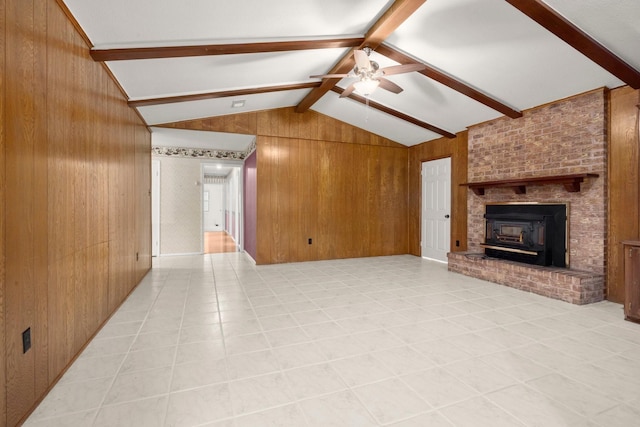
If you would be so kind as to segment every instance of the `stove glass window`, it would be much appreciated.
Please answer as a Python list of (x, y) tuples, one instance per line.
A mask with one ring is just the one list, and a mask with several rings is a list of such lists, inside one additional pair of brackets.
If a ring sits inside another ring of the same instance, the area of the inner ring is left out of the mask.
[(521, 226), (509, 225), (501, 225), (500, 230), (500, 234), (504, 236), (515, 237), (520, 237), (521, 233), (522, 233), (523, 229)]

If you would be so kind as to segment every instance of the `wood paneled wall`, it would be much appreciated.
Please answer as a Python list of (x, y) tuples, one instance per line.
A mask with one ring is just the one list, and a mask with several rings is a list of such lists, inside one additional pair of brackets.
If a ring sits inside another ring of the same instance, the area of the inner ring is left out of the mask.
[(0, 245), (0, 427), (6, 427), (6, 369), (4, 361), (6, 361), (5, 320), (5, 285), (6, 281), (5, 266), (5, 214), (5, 189), (6, 185), (5, 170), (5, 164), (6, 160), (5, 151), (5, 103), (6, 79), (5, 55), (6, 47), (6, 9), (5, 0), (0, 0), (0, 202)]
[(408, 178), (408, 149), (403, 145), (315, 112), (296, 113), (292, 107), (281, 109), (190, 121), (167, 125), (174, 128), (252, 134), (257, 135), (257, 248), (256, 263), (263, 264), (400, 254), (407, 254)]
[[(467, 181), (467, 160), (468, 154), (467, 131), (459, 133), (455, 139), (442, 138), (411, 147), (409, 149), (409, 216), (408, 221), (409, 253), (417, 256), (421, 255), (420, 239), (421, 215), (421, 166), (422, 162), (444, 158), (451, 157), (452, 176), (451, 185), (451, 252), (465, 251), (467, 247), (467, 187), (459, 185)], [(456, 247), (456, 241), (460, 243)]]
[(608, 163), (609, 175), (608, 243), (607, 266), (607, 300), (622, 303), (624, 299), (624, 288), (623, 253), (621, 242), (625, 240), (637, 240), (640, 236), (640, 204), (639, 191), (640, 187), (638, 123), (639, 117), (640, 91), (626, 87), (610, 91), (610, 117)]
[(279, 109), (208, 118), (161, 125), (159, 126), (180, 129), (201, 130), (287, 138), (297, 138), (318, 141), (327, 141), (402, 148), (407, 149), (403, 145), (319, 113), (309, 110), (304, 113), (296, 113), (293, 107)]
[(149, 270), (152, 262), (151, 257), (152, 251), (151, 232), (152, 234), (151, 213), (151, 152), (150, 147), (151, 143), (149, 131), (145, 125), (138, 123), (134, 127), (135, 137), (135, 146), (134, 169), (135, 173), (134, 190), (134, 210), (135, 214), (134, 233), (136, 237), (135, 248), (135, 266), (134, 283), (139, 283)]
[[(0, 322), (5, 326), (0, 329), (0, 426), (14, 426), (23, 419), (150, 267), (151, 246), (150, 201), (150, 133), (127, 104), (121, 92), (103, 68), (89, 58), (89, 48), (55, 0), (0, 0), (0, 201), (0, 233), (4, 232), (0, 249)], [(31, 328), (32, 349), (22, 354), (22, 331)]]
[(257, 263), (262, 264), (400, 254), (407, 254), (407, 148), (384, 147), (302, 139), (259, 136), (257, 146), (258, 206), (257, 229)]
[(243, 237), (243, 249), (255, 260), (257, 253), (257, 244), (256, 240), (257, 220), (257, 154), (254, 150), (245, 160), (243, 170)]

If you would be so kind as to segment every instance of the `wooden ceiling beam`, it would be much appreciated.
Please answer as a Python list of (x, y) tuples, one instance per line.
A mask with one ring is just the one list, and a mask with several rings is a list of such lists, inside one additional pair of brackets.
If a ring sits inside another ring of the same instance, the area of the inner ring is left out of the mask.
[(93, 60), (98, 62), (107, 61), (152, 59), (218, 55), (243, 54), (317, 49), (338, 48), (360, 46), (364, 38), (340, 38), (320, 40), (305, 40), (270, 42), (262, 42), (239, 44), (220, 44), (177, 46), (100, 49), (91, 49), (90, 54)]
[(304, 89), (311, 89), (320, 86), (320, 82), (307, 82), (307, 83), (283, 85), (277, 86), (269, 86), (235, 90), (204, 93), (185, 95), (135, 100), (128, 101), (129, 107), (139, 107), (175, 103), (211, 99), (259, 94), (282, 91), (286, 91)]
[[(456, 137), (456, 135), (452, 133), (431, 124), (422, 121), (412, 116), (405, 114), (386, 106), (356, 94), (352, 93), (347, 97), (349, 98), (366, 105), (377, 110), (388, 114), (410, 123), (451, 139)], [(337, 86), (330, 89), (340, 95), (345, 90)]]
[(396, 0), (383, 15), (369, 30), (365, 35), (365, 39), (362, 47), (367, 46), (374, 50), (404, 22), (424, 4), (427, 0)]
[[(364, 39), (360, 45), (352, 47), (327, 74), (341, 74), (349, 72), (354, 67), (353, 51), (357, 49), (361, 49), (366, 46), (375, 49), (408, 18), (424, 4), (427, 0), (396, 0), (372, 26), (365, 35)], [(339, 82), (339, 78), (332, 79), (323, 79), (322, 84), (317, 88), (311, 91), (296, 107), (295, 111), (300, 113), (307, 110)]]
[(511, 5), (548, 30), (606, 70), (636, 90), (640, 88), (640, 72), (631, 66), (547, 5), (540, 0), (505, 0)]
[(387, 45), (380, 45), (375, 51), (401, 64), (416, 63), (421, 63), (427, 67), (423, 70), (418, 72), (429, 78), (430, 78), (489, 107), (511, 118), (517, 118), (522, 117), (522, 112), (512, 108), (504, 104), (444, 73), (422, 62), (418, 61), (399, 51)]

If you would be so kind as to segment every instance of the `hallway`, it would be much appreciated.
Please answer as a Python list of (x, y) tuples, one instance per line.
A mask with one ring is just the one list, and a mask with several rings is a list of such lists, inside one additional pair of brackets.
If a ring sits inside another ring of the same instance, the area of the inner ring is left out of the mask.
[(154, 258), (154, 267), (30, 417), (25, 426), (208, 426), (212, 427), (283, 426), (492, 426), (630, 426), (640, 418), (640, 325), (622, 321), (622, 306), (607, 302), (580, 307), (448, 272), (444, 265), (409, 256), (350, 259), (265, 266), (255, 266), (242, 252), (212, 255)]
[(214, 231), (210, 232), (204, 232), (204, 254), (215, 254), (233, 252), (237, 252), (237, 246), (235, 242), (231, 236), (224, 231)]

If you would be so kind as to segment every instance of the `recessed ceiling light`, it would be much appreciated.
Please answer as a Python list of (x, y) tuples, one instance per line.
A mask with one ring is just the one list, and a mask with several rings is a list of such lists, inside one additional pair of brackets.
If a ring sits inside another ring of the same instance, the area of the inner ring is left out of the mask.
[(245, 100), (233, 100), (231, 106), (233, 108), (239, 108), (244, 107), (245, 103)]

